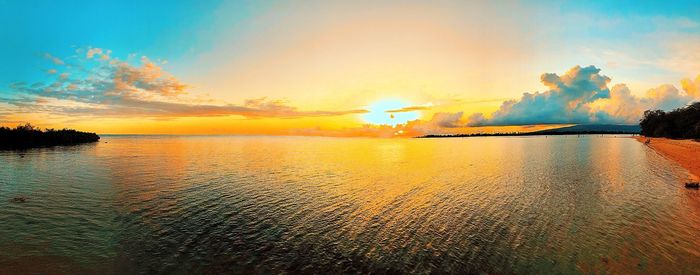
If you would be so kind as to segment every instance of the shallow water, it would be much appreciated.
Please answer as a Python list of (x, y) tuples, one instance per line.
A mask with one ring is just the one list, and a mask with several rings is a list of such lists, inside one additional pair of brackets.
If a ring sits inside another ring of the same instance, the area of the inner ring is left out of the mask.
[[(0, 273), (30, 272), (85, 273), (251, 273), (408, 272), (571, 273), (580, 272), (645, 273), (700, 273), (700, 192), (681, 187), (688, 172), (633, 139), (622, 137), (495, 137), (436, 139), (360, 139), (281, 137), (181, 136), (104, 136), (99, 144), (0, 152)], [(24, 203), (11, 202), (17, 196), (28, 197)]]

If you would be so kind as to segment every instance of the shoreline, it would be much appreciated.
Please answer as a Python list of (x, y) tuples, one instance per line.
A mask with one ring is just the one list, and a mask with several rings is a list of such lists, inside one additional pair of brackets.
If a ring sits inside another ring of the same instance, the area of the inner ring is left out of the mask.
[(664, 138), (649, 138), (642, 136), (635, 136), (634, 139), (644, 144), (648, 138), (650, 140), (650, 144), (645, 144), (655, 151), (661, 154), (667, 158), (675, 162), (687, 170), (688, 170), (693, 181), (697, 181), (700, 180), (700, 143), (693, 140), (683, 139), (685, 140), (679, 140)]
[(622, 131), (618, 132), (608, 131), (589, 131), (577, 132), (571, 131), (573, 132), (536, 132), (514, 133), (487, 133), (465, 134), (457, 134), (435, 135), (428, 135), (413, 137), (414, 138), (422, 139), (437, 138), (457, 138), (480, 137), (511, 137), (534, 136), (571, 136), (575, 135), (580, 136), (615, 135), (637, 135), (640, 133), (634, 132), (626, 132)]

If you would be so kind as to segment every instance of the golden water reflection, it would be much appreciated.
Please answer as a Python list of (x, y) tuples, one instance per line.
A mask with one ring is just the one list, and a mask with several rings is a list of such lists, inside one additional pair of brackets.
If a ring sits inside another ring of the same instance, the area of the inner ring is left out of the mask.
[[(698, 192), (677, 186), (687, 172), (632, 139), (623, 137), (493, 137), (442, 139), (361, 139), (284, 137), (174, 136), (118, 136), (102, 138), (108, 142), (73, 150), (34, 151), (22, 159), (8, 153), (0, 156), (10, 166), (0, 169), (3, 189), (0, 216), (9, 222), (0, 227), (0, 247), (11, 239), (38, 236), (37, 242), (53, 244), (41, 251), (27, 250), (27, 256), (49, 254), (73, 259), (80, 264), (110, 263), (107, 268), (119, 272), (170, 272), (183, 269), (194, 272), (248, 271), (253, 272), (448, 272), (483, 271), (497, 273), (645, 272), (698, 273), (700, 244), (695, 236), (700, 228)], [(50, 200), (57, 214), (38, 217), (28, 224), (21, 218), (45, 207), (44, 200)], [(10, 205), (5, 198), (26, 191), (32, 198), (26, 205)], [(81, 232), (95, 245), (86, 247), (79, 238), (65, 238), (71, 232)], [(66, 158), (74, 159), (80, 166), (64, 162)], [(86, 207), (76, 206), (75, 201), (84, 201)], [(52, 233), (49, 228), (63, 228)]]

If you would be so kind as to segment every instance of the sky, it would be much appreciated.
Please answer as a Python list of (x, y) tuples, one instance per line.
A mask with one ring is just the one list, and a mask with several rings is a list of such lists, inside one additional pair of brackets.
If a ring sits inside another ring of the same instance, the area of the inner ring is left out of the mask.
[(242, 1), (0, 1), (0, 125), (11, 126), (28, 122), (43, 128), (72, 128), (106, 134), (209, 134), (404, 137), (432, 134), (535, 130), (569, 124), (636, 124), (645, 109), (674, 109), (700, 99), (700, 4), (694, 1)]

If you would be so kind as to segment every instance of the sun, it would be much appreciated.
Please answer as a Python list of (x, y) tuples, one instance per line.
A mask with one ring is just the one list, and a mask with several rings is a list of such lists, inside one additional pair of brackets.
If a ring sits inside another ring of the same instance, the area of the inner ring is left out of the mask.
[(410, 103), (399, 99), (382, 99), (367, 106), (368, 113), (362, 115), (362, 119), (367, 123), (381, 125), (389, 125), (394, 126), (398, 124), (403, 124), (409, 121), (418, 119), (420, 116), (420, 111), (393, 112), (412, 105)]

